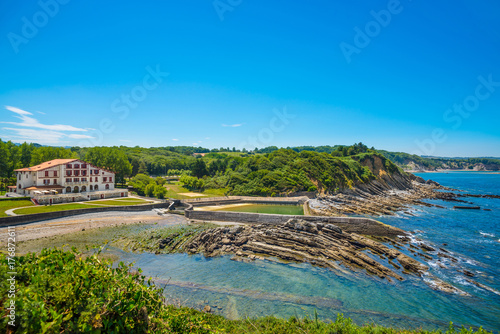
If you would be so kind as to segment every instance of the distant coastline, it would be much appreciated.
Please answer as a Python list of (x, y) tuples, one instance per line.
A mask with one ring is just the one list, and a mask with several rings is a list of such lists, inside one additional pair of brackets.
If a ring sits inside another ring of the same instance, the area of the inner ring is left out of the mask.
[(414, 173), (440, 173), (459, 172), (476, 172), (485, 173), (496, 174), (500, 174), (500, 171), (492, 170), (480, 170), (460, 169), (442, 169), (438, 170), (405, 170), (405, 172)]

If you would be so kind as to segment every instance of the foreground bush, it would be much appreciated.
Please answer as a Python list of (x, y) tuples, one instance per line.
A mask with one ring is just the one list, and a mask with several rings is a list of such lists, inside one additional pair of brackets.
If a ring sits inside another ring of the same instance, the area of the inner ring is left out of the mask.
[[(0, 254), (0, 304), (3, 311), (0, 326), (0, 332), (31, 333), (227, 333), (415, 333), (428, 333), (424, 331), (403, 331), (376, 326), (358, 326), (340, 315), (335, 323), (326, 323), (316, 320), (291, 318), (288, 321), (271, 317), (233, 321), (215, 315), (207, 314), (188, 308), (181, 308), (165, 305), (161, 289), (159, 289), (138, 272), (131, 273), (130, 266), (120, 263), (117, 268), (111, 268), (109, 261), (100, 260), (97, 256), (83, 257), (74, 250), (45, 249), (40, 253), (17, 257), (16, 268), (17, 272), (16, 281), (17, 288), (16, 299), (16, 327), (8, 326), (9, 319), (5, 311), (9, 303), (8, 292), (10, 286), (7, 280), (10, 276), (5, 255)], [(447, 333), (472, 333), (475, 331), (463, 329), (457, 331), (451, 326)], [(480, 328), (476, 333), (488, 333)]]

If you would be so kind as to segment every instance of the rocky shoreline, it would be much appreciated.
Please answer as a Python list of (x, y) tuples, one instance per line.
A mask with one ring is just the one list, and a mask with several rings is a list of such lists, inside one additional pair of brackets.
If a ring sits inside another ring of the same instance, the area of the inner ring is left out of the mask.
[(432, 288), (448, 293), (463, 295), (469, 294), (429, 273), (429, 268), (426, 263), (433, 261), (437, 266), (454, 268), (463, 275), (465, 279), (477, 285), (472, 278), (474, 275), (461, 267), (460, 261), (444, 248), (434, 247), (401, 230), (401, 234), (395, 237), (393, 233), (376, 237), (347, 232), (332, 224), (309, 222), (299, 219), (291, 219), (283, 224), (265, 224), (216, 227), (212, 224), (205, 224), (194, 222), (181, 229), (152, 230), (134, 239), (123, 239), (115, 245), (121, 245), (124, 249), (141, 252), (202, 254), (207, 257), (230, 255), (233, 260), (247, 262), (257, 260), (288, 262), (306, 262), (312, 265), (330, 269), (337, 272), (341, 275), (350, 272), (365, 272), (369, 275), (392, 282), (406, 280), (409, 276), (420, 277)]
[(347, 189), (339, 193), (330, 195), (326, 194), (320, 196), (307, 202), (309, 213), (313, 215), (326, 216), (342, 216), (348, 214), (364, 214), (376, 216), (387, 215), (396, 215), (399, 211), (412, 216), (411, 210), (413, 206), (420, 206), (445, 208), (442, 206), (425, 202), (422, 199), (437, 199), (445, 201), (472, 204), (466, 200), (467, 197), (482, 198), (500, 198), (500, 195), (482, 195), (462, 193), (458, 190), (445, 187), (431, 180), (426, 180), (412, 174), (408, 174), (408, 177), (387, 177), (367, 184), (359, 185), (353, 189)]

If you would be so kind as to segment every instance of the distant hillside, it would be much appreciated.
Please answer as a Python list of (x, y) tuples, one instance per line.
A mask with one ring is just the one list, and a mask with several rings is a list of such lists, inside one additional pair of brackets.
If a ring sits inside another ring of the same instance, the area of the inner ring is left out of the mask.
[(377, 150), (383, 155), (405, 170), (418, 171), (452, 170), (465, 170), (488, 171), (500, 171), (500, 159), (490, 158), (455, 158), (433, 157), (423, 157), (402, 152), (390, 152), (382, 150)]

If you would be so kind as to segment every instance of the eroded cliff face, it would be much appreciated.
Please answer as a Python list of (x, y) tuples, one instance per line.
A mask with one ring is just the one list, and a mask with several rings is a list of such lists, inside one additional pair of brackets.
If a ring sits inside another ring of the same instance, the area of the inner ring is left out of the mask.
[(413, 189), (412, 176), (409, 174), (401, 170), (394, 164), (385, 158), (377, 155), (372, 155), (358, 161), (362, 164), (362, 165), (369, 168), (376, 178), (376, 179), (366, 183), (357, 183), (354, 190), (358, 189), (364, 192), (375, 195), (376, 194), (380, 194), (385, 191), (392, 190), (406, 190)]
[(345, 188), (334, 194), (325, 194), (311, 200), (307, 203), (309, 211), (315, 215), (338, 215), (355, 214), (384, 215), (393, 215), (400, 210), (411, 215), (410, 208), (415, 205), (432, 206), (439, 206), (421, 201), (425, 198), (430, 198), (461, 202), (457, 197), (462, 196), (449, 192), (437, 192), (436, 189), (447, 189), (437, 183), (430, 180), (426, 181), (420, 177), (403, 171), (387, 159), (377, 155), (371, 155), (359, 160), (361, 164), (369, 169), (376, 178), (367, 182), (357, 182), (352, 188)]

